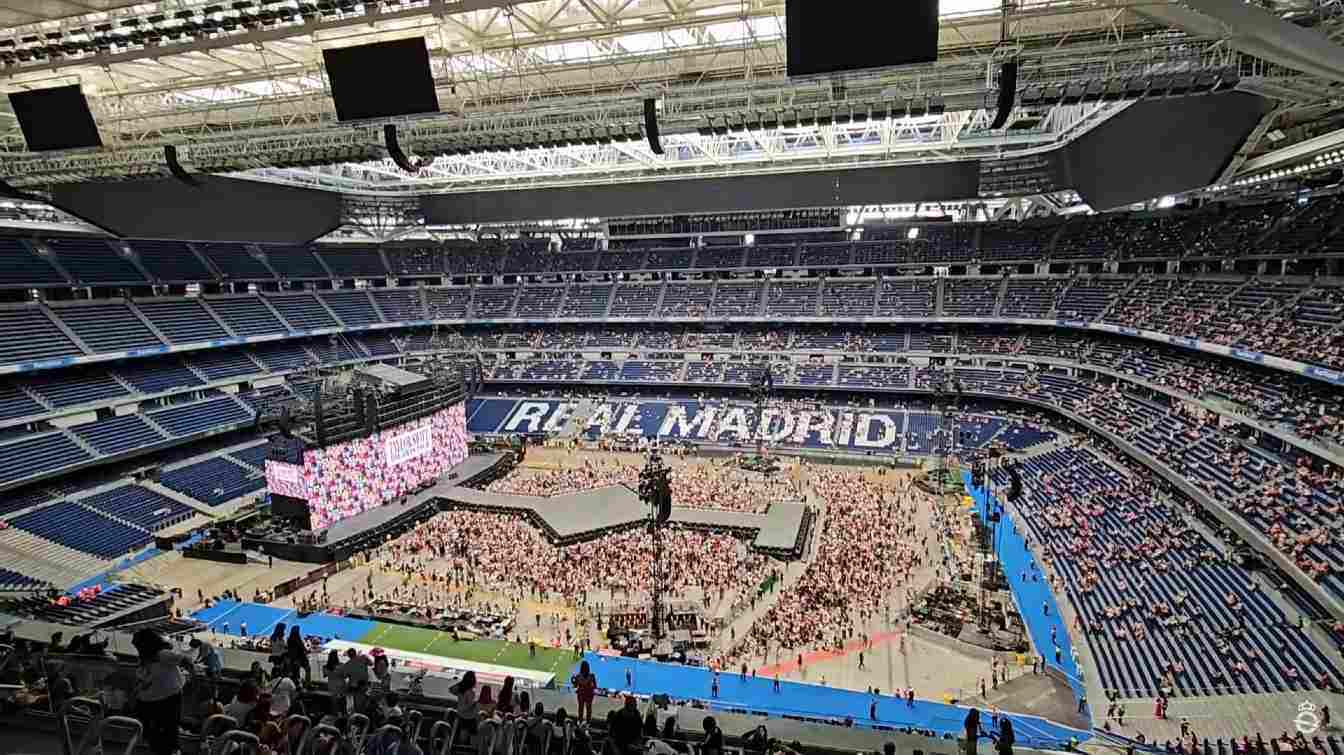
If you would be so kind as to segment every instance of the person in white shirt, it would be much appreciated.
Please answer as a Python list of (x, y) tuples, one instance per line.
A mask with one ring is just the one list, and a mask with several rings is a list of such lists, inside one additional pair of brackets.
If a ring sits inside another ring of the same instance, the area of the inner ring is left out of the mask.
[(154, 631), (146, 629), (135, 633), (131, 642), (140, 657), (137, 672), (137, 710), (144, 729), (147, 744), (154, 755), (172, 755), (177, 749), (177, 745), (184, 680), (182, 669), (192, 669), (191, 661), (183, 655), (170, 651), (171, 645)]
[(296, 682), (287, 676), (281, 676), (272, 682), (270, 689), (272, 700), (271, 712), (273, 716), (283, 719), (290, 711), (297, 688)]

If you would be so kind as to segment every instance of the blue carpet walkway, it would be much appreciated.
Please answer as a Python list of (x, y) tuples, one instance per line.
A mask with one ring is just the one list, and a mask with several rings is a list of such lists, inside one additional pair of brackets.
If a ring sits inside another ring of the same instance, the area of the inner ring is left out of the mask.
[[(856, 726), (912, 727), (960, 735), (968, 708), (917, 699), (912, 707), (894, 697), (781, 680), (780, 693), (773, 692), (773, 680), (764, 678), (741, 679), (737, 674), (721, 674), (719, 696), (711, 699), (712, 672), (705, 668), (590, 654), (584, 656), (596, 676), (599, 688), (647, 696), (662, 693), (677, 699), (700, 699), (712, 709), (830, 720), (852, 718)], [(1020, 746), (1056, 748), (1073, 738), (1083, 741), (1091, 735), (1087, 732), (1059, 725), (1036, 717), (1011, 715), (1017, 741)], [(870, 703), (878, 702), (875, 720), (870, 717)], [(982, 711), (984, 727), (989, 728), (988, 711)], [(633, 684), (626, 686), (627, 670)]]
[[(1080, 671), (1074, 659), (1071, 640), (1056, 600), (1024, 538), (1024, 533), (1018, 531), (1009, 517), (1004, 516), (997, 533), (995, 551), (1001, 562), (1034, 648), (1045, 659), (1047, 664), (1067, 676), (1076, 698), (1084, 694)], [(998, 505), (998, 501), (985, 490), (972, 492), (976, 511), (982, 522), (986, 522), (990, 510)], [(969, 491), (970, 473), (962, 473)], [(1051, 635), (1052, 628), (1055, 633), (1053, 641)], [(1056, 662), (1056, 645), (1059, 650)]]
[(314, 612), (300, 619), (294, 610), (251, 603), (221, 600), (214, 606), (196, 611), (191, 617), (204, 623), (214, 632), (236, 636), (241, 635), (245, 623), (248, 636), (268, 636), (277, 624), (283, 622), (289, 627), (297, 624), (304, 635), (358, 642), (378, 625), (372, 621)]

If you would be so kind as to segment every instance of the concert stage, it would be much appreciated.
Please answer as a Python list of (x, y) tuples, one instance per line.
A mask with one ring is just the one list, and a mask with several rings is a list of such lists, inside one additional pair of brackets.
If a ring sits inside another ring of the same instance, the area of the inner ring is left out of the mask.
[[(446, 483), (441, 483), (399, 501), (394, 501), (337, 522), (319, 534), (320, 542), (301, 542), (291, 535), (283, 539), (244, 537), (243, 548), (258, 550), (265, 554), (291, 561), (306, 563), (324, 563), (343, 560), (384, 540), (389, 536), (395, 536), (440, 511), (437, 498), (429, 493)], [(467, 484), (495, 473), (496, 467), (504, 462), (504, 453), (469, 455), (464, 462), (454, 467), (445, 477), (452, 485)]]
[[(633, 490), (621, 485), (599, 488), (578, 493), (547, 497), (501, 494), (441, 483), (417, 495), (442, 499), (442, 509), (456, 508), (521, 516), (535, 525), (555, 544), (566, 545), (641, 526), (648, 522), (649, 508)], [(670, 523), (687, 528), (730, 533), (753, 540), (753, 548), (783, 558), (796, 558), (801, 554), (812, 519), (811, 511), (801, 503), (771, 503), (766, 515), (672, 507)]]

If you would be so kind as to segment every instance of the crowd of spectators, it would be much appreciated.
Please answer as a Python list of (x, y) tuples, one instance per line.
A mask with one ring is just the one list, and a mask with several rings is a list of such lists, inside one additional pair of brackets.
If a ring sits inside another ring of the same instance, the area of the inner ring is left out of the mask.
[(913, 545), (920, 536), (916, 514), (922, 494), (907, 486), (898, 489), (895, 482), (877, 481), (853, 470), (819, 470), (812, 473), (812, 484), (826, 504), (825, 522), (815, 541), (815, 553), (798, 581), (785, 589), (775, 604), (758, 619), (722, 662), (730, 668), (745, 659), (763, 659), (772, 653), (781, 660), (790, 660), (793, 653), (840, 645), (863, 634), (868, 623), (889, 614), (892, 600), (927, 556), (923, 546)]
[[(654, 542), (644, 529), (613, 534), (569, 546), (552, 546), (534, 527), (513, 515), (451, 510), (438, 515), (372, 553), (374, 567), (401, 576), (405, 582), (422, 584), (426, 589), (414, 596), (426, 606), (446, 606), (460, 600), (461, 588), (499, 593), (518, 603), (529, 597), (597, 607), (600, 599), (591, 593), (633, 597), (648, 594), (653, 586)], [(698, 597), (701, 601), (760, 585), (771, 568), (768, 558), (751, 551), (744, 542), (729, 536), (674, 528), (664, 534), (662, 547), (668, 572), (663, 579), (671, 597)]]
[[(803, 497), (802, 489), (787, 476), (766, 476), (721, 463), (705, 463), (668, 456), (666, 460), (672, 471), (673, 505), (686, 508), (727, 510), (744, 513), (765, 513), (771, 503), (797, 500)], [(491, 492), (549, 497), (616, 485), (625, 485), (637, 489), (641, 467), (614, 459), (602, 461), (589, 457), (582, 460), (577, 466), (559, 469), (516, 468), (509, 474), (491, 483), (488, 488)]]

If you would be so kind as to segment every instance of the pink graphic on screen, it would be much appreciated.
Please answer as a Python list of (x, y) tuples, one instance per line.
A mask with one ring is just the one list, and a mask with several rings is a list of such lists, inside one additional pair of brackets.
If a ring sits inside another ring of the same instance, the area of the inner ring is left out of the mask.
[(307, 496), (303, 486), (303, 468), (297, 465), (267, 459), (265, 463), (265, 471), (268, 491), (273, 494), (277, 494), (306, 500)]
[(308, 450), (304, 455), (303, 486), (308, 501), (312, 528), (321, 531), (337, 522), (377, 507), (388, 501), (413, 491), (422, 484), (439, 476), (467, 458), (467, 437), (464, 404), (457, 404), (427, 417), (367, 437), (321, 449)]

